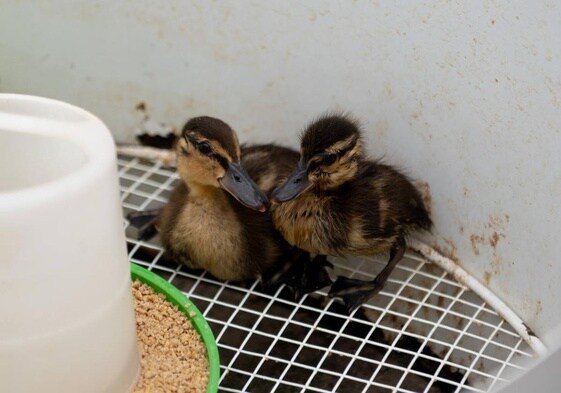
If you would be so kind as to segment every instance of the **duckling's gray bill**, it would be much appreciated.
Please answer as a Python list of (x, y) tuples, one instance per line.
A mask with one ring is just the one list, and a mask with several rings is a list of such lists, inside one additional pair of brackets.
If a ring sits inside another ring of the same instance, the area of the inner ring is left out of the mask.
[(281, 203), (289, 201), (297, 197), (304, 192), (309, 189), (312, 185), (308, 178), (306, 164), (301, 160), (300, 160), (297, 167), (284, 184), (273, 192), (271, 200), (274, 203)]
[(225, 175), (218, 180), (221, 187), (228, 192), (242, 204), (254, 210), (264, 212), (268, 209), (269, 203), (268, 199), (264, 192), (260, 190), (254, 181), (250, 177), (246, 171), (241, 165), (233, 163), (229, 163)]

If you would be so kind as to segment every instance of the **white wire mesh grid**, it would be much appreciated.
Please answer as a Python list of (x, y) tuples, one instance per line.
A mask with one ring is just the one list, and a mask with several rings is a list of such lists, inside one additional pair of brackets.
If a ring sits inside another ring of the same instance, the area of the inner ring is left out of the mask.
[[(327, 298), (322, 290), (295, 303), (284, 286), (272, 291), (264, 291), (257, 282), (238, 284), (218, 281), (206, 273), (193, 271), (162, 258), (163, 251), (156, 236), (148, 241), (137, 240), (125, 220), (130, 260), (143, 266), (162, 276), (185, 293), (202, 312), (212, 328), (218, 344), (221, 360), (220, 390), (231, 392), (455, 392), (462, 391), (487, 392), (506, 380), (504, 374), (521, 371), (525, 360), (533, 356), (529, 347), (500, 316), (472, 292), (456, 282), (445, 272), (414, 254), (408, 253), (392, 274), (384, 290), (350, 317), (346, 315), (338, 301)], [(178, 178), (173, 168), (167, 168), (158, 163), (123, 156), (118, 159), (122, 206), (125, 214), (159, 207), (165, 203)], [(363, 258), (351, 260), (332, 259), (336, 267), (333, 273), (360, 278), (373, 278), (385, 263), (384, 259)]]

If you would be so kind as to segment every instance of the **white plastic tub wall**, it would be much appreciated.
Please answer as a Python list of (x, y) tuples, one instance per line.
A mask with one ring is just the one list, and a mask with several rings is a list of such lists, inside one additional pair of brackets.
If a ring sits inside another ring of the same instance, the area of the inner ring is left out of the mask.
[(409, 170), (410, 175), (430, 183), (435, 230), (432, 241), (504, 299), (548, 345), (552, 343), (548, 334), (561, 320), (560, 210), (557, 203), (561, 190), (561, 22), (561, 6), (554, 2), (503, 1), (464, 3), (433, 1), (415, 2), (403, 1), (349, 2), (345, 1), (281, 2), (240, 1), (233, 3), (178, 1), (94, 2), (48, 1), (26, 2), (4, 1), (0, 17), (0, 91), (43, 95), (78, 104), (103, 118), (120, 142), (133, 141), (133, 131), (145, 116), (179, 126), (190, 116), (205, 114), (221, 117), (237, 129), (243, 141), (273, 141), (296, 146), (298, 131), (315, 116), (329, 109), (348, 110), (362, 120), (371, 153)]

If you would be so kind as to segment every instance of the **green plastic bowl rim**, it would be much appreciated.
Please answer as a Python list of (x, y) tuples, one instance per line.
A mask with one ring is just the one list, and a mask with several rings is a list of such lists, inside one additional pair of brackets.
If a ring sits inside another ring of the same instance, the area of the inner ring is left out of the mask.
[(196, 330), (202, 338), (206, 348), (210, 369), (207, 389), (207, 393), (214, 393), (218, 391), (218, 386), (220, 374), (220, 363), (218, 350), (214, 336), (210, 327), (201, 313), (197, 308), (181, 291), (164, 279), (152, 272), (138, 265), (131, 263), (131, 276), (133, 280), (137, 279), (153, 288), (158, 293), (164, 294), (167, 300), (171, 303), (177, 306), (180, 311), (186, 314), (187, 318), (191, 320)]

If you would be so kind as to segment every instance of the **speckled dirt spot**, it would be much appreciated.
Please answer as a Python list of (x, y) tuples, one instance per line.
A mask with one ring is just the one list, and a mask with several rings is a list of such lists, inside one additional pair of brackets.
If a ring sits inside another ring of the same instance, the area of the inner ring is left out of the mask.
[(499, 241), (501, 236), (499, 233), (495, 232), (489, 237), (489, 242), (492, 247), (495, 248), (497, 245)]
[(498, 253), (497, 247), (501, 239), (505, 238), (505, 230), (506, 224), (508, 224), (510, 220), (510, 216), (507, 214), (503, 215), (490, 215), (488, 221), (484, 226), (485, 230), (480, 233), (474, 233), (470, 235), (470, 241), (474, 255), (479, 255), (483, 246), (489, 246), (493, 249), (493, 253), (495, 260), (500, 259)]
[(483, 280), (486, 286), (488, 286), (490, 283), (492, 277), (492, 273), (489, 271), (485, 271), (484, 273)]
[(476, 234), (472, 234), (470, 237), (471, 247), (472, 245), (472, 251), (473, 251), (475, 255), (480, 255), (480, 246), (485, 244), (486, 241), (484, 236), (482, 235)]

